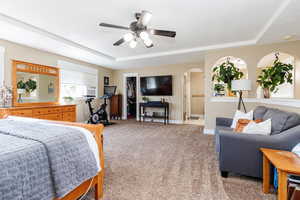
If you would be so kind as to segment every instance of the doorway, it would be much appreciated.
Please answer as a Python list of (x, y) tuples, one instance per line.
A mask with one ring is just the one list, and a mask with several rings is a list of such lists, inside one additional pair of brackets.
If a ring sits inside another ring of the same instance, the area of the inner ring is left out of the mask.
[(126, 80), (126, 85), (127, 105), (127, 109), (126, 107), (127, 113), (127, 119), (136, 119), (137, 109), (137, 77), (127, 77)]
[(205, 98), (204, 91), (204, 71), (199, 68), (193, 68), (184, 73), (184, 77), (183, 98), (183, 115), (184, 123), (187, 124), (191, 124), (204, 126), (204, 102)]

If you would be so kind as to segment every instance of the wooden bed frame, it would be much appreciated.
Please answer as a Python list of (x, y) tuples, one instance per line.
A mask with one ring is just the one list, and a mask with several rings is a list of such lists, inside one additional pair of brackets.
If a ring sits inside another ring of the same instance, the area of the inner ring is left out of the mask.
[[(98, 146), (100, 162), (101, 170), (96, 176), (84, 182), (72, 191), (62, 198), (53, 200), (75, 200), (79, 198), (86, 193), (89, 188), (90, 187), (94, 187), (95, 191), (95, 200), (99, 200), (103, 198), (103, 194), (104, 172), (104, 162), (103, 141), (103, 130), (104, 126), (101, 124), (96, 125), (79, 123), (71, 122), (55, 121), (51, 121), (51, 122), (59, 124), (63, 124), (63, 125), (80, 127), (84, 128), (90, 131), (93, 135), (95, 139)], [(7, 115), (0, 117), (0, 119), (2, 119), (7, 118), (9, 116)]]
[(54, 123), (64, 124), (64, 125), (81, 127), (86, 129), (90, 131), (93, 135), (96, 141), (98, 146), (100, 162), (101, 170), (97, 175), (89, 180), (86, 181), (62, 198), (54, 200), (75, 200), (79, 198), (80, 196), (84, 195), (89, 187), (90, 186), (95, 188), (95, 200), (98, 200), (103, 198), (103, 193), (104, 173), (104, 162), (103, 141), (103, 130), (104, 126), (101, 124), (96, 125), (79, 123), (67, 122), (58, 121), (54, 121)]

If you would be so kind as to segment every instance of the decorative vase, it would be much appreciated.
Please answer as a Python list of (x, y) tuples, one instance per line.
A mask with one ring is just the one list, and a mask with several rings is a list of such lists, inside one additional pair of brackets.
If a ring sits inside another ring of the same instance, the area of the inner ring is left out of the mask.
[(264, 98), (265, 98), (269, 99), (270, 97), (270, 92), (269, 88), (263, 88), (263, 94)]

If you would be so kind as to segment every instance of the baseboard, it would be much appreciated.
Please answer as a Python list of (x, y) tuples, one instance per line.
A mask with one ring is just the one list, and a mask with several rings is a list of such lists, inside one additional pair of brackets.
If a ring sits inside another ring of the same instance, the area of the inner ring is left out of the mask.
[(191, 114), (190, 117), (204, 117), (204, 115), (200, 114)]
[(204, 128), (203, 131), (204, 134), (210, 135), (214, 135), (215, 133), (215, 129), (210, 129)]
[[(181, 120), (169, 120), (169, 123), (172, 124), (183, 124), (183, 121)], [(165, 121), (162, 119), (153, 119), (153, 122), (158, 122), (162, 123)], [(152, 119), (145, 119), (145, 122), (152, 122)], [(138, 118), (137, 121), (139, 121)]]

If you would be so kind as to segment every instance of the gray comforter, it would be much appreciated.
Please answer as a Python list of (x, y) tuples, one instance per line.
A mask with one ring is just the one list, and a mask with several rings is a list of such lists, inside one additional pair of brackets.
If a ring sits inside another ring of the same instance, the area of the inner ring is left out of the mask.
[(91, 178), (97, 174), (98, 170), (95, 157), (90, 149), (85, 136), (79, 130), (68, 127), (57, 126), (40, 122), (33, 123), (10, 119), (0, 120), (0, 200), (48, 200), (62, 197), (71, 191), (83, 182)]

